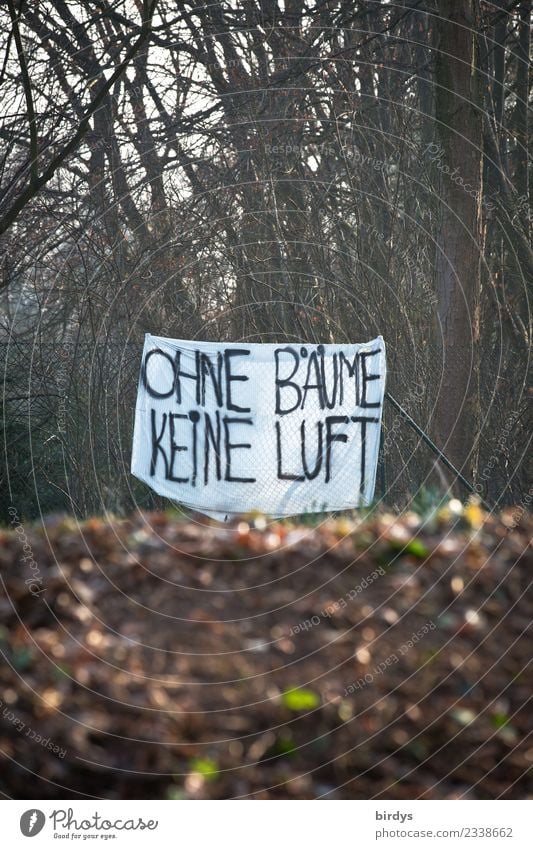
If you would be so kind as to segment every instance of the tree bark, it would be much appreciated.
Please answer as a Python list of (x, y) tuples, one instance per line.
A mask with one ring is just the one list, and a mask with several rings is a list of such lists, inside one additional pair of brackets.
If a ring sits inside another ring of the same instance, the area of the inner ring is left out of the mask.
[(437, 444), (466, 476), (474, 477), (477, 455), (476, 437), (479, 418), (479, 366), (478, 359), (481, 243), (482, 141), (482, 112), (477, 50), (478, 28), (476, 0), (445, 0), (439, 4), (439, 16), (435, 30), (435, 122), (440, 151), (440, 217), (437, 241), (436, 272), (438, 331), (443, 351), (443, 371), (435, 410), (434, 431)]
[(515, 153), (515, 168), (514, 181), (517, 192), (527, 206), (529, 195), (528, 150), (529, 75), (529, 62), (531, 27), (531, 13), (532, 5), (531, 0), (523, 0), (519, 7), (519, 28), (517, 49), (516, 53), (517, 57), (516, 88), (515, 125), (516, 144)]

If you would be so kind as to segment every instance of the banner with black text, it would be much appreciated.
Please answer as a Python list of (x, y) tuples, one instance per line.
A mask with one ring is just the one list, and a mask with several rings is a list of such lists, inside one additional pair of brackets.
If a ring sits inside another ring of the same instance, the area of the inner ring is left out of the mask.
[(278, 516), (347, 509), (371, 503), (374, 493), (386, 372), (384, 341), (381, 336), (365, 344), (270, 344), (222, 343), (176, 340), (146, 334), (137, 398), (131, 472), (161, 495), (225, 522), (234, 514), (257, 512)]

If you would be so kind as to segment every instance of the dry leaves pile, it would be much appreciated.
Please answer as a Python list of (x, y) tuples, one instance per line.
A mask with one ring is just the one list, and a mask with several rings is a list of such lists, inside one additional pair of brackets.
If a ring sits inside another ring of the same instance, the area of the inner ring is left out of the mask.
[(159, 514), (135, 515), (127, 521), (92, 519), (78, 525), (71, 519), (49, 519), (44, 527), (24, 528), (35, 565), (31, 574), (18, 537), (12, 530), (0, 532), (0, 647), (3, 657), (0, 678), (0, 791), (14, 798), (230, 798), (248, 796), (259, 798), (532, 798), (531, 624), (533, 612), (531, 539), (532, 517), (511, 511), (495, 519), (473, 505), (458, 513), (444, 510), (424, 524), (416, 515), (379, 515), (362, 521), (328, 520), (317, 528), (254, 520), (228, 528)]

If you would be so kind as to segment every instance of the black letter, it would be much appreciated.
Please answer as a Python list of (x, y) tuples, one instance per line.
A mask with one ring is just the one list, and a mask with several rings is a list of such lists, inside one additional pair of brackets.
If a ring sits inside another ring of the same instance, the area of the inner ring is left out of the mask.
[[(291, 347), (280, 348), (275, 350), (276, 376), (275, 380), (276, 386), (276, 406), (275, 411), (277, 415), (284, 415), (292, 412), (298, 408), (301, 402), (301, 391), (298, 385), (290, 380), (298, 372), (299, 362), (299, 357), (297, 352)], [(293, 407), (285, 410), (281, 410), (280, 399), (280, 387), (290, 386), (297, 391), (297, 400)], [(279, 360), (278, 353), (288, 353), (293, 356), (295, 365), (293, 370), (287, 378), (280, 379), (279, 374)]]
[(361, 423), (361, 447), (360, 470), (360, 494), (364, 495), (365, 486), (366, 462), (366, 427), (367, 423), (379, 423), (379, 418), (371, 417), (366, 418), (364, 417), (352, 416), (350, 421)]
[(185, 352), (178, 351), (176, 357), (176, 397), (178, 404), (182, 404), (181, 387), (180, 377), (191, 379), (195, 381), (195, 391), (196, 405), (200, 406), (200, 370), (199, 366), (200, 362), (200, 353), (197, 349), (195, 352), (195, 373), (190, 373), (181, 371), (181, 356), (183, 352), (189, 355), (189, 351)]
[[(313, 351), (309, 357), (307, 370), (306, 381), (303, 387), (304, 390), (301, 408), (304, 409), (307, 394), (308, 390), (312, 388), (318, 390), (318, 398), (320, 409), (323, 410), (325, 405), (324, 404), (322, 381), (317, 357), (317, 353)], [(314, 367), (316, 383), (309, 383), (310, 377), (311, 367)]]
[(167, 479), (180, 483), (188, 483), (188, 478), (173, 477), (175, 454), (181, 451), (186, 451), (188, 450), (186, 446), (179, 446), (174, 441), (175, 430), (174, 429), (174, 419), (184, 419), (188, 420), (188, 415), (182, 414), (177, 414), (169, 413), (170, 439), (170, 466), (169, 473), (166, 475)]
[(251, 448), (251, 444), (245, 443), (232, 444), (229, 440), (229, 425), (235, 423), (252, 425), (253, 423), (252, 419), (248, 418), (247, 419), (233, 418), (225, 416), (223, 420), (225, 433), (226, 466), (225, 475), (225, 480), (231, 482), (237, 482), (252, 483), (257, 480), (254, 478), (245, 478), (231, 477), (230, 470), (231, 459), (230, 450), (236, 448)]
[(380, 374), (368, 374), (366, 370), (366, 358), (380, 353), (380, 349), (376, 349), (368, 352), (361, 352), (362, 380), (362, 398), (360, 406), (363, 408), (380, 408), (380, 402), (370, 403), (366, 403), (366, 384), (372, 380), (376, 380), (380, 378)]
[(322, 435), (323, 429), (322, 421), (317, 423), (318, 438), (317, 457), (315, 464), (315, 467), (312, 473), (307, 468), (305, 445), (305, 419), (301, 424), (301, 444), (302, 464), (304, 473), (308, 480), (314, 479), (319, 473), (321, 468), (323, 457), (323, 439)]
[(236, 356), (247, 356), (251, 353), (250, 350), (230, 349), (226, 349), (224, 353), (224, 358), (226, 378), (226, 406), (228, 410), (239, 412), (249, 412), (252, 410), (248, 407), (244, 408), (232, 403), (231, 398), (231, 381), (248, 381), (248, 376), (231, 374), (231, 365), (230, 358)]
[(336, 434), (331, 432), (331, 426), (335, 424), (347, 424), (350, 420), (348, 416), (330, 416), (326, 418), (326, 468), (325, 483), (329, 482), (331, 477), (331, 447), (333, 442), (347, 442), (348, 438), (347, 434), (339, 433)]
[(157, 459), (157, 452), (160, 451), (163, 456), (165, 467), (165, 477), (168, 477), (168, 462), (165, 452), (160, 443), (164, 433), (166, 425), (167, 414), (163, 412), (163, 424), (159, 436), (157, 436), (155, 424), (156, 418), (156, 411), (152, 407), (151, 412), (151, 423), (152, 445), (152, 451), (150, 471), (150, 476), (154, 476)]
[(221, 352), (217, 353), (217, 376), (215, 376), (214, 366), (208, 354), (201, 352), (201, 374), (202, 378), (201, 385), (201, 404), (205, 407), (206, 381), (206, 377), (209, 373), (215, 394), (217, 406), (219, 407), (223, 406), (222, 388), (222, 382), (221, 378), (223, 357)]
[(323, 396), (325, 405), (328, 409), (332, 409), (336, 406), (336, 401), (338, 381), (338, 370), (337, 353), (333, 353), (332, 357), (333, 365), (333, 387), (331, 401), (328, 397), (327, 386), (327, 380), (325, 372), (325, 361), (324, 346), (320, 345), (317, 350), (321, 359), (320, 360), (321, 373), (323, 388)]
[(359, 356), (356, 352), (351, 366), (343, 351), (340, 354), (340, 397), (339, 402), (342, 406), (344, 399), (343, 367), (346, 365), (349, 377), (355, 377), (355, 406), (359, 406), (359, 370), (358, 366), (359, 362)]
[(275, 425), (277, 442), (277, 475), (278, 479), (282, 480), (305, 481), (305, 476), (298, 476), (290, 474), (286, 474), (282, 472), (282, 464), (281, 441), (281, 426), (279, 421), (276, 421)]
[[(142, 369), (142, 382), (146, 390), (151, 397), (160, 398), (168, 398), (173, 394), (176, 375), (174, 361), (169, 354), (162, 350), (157, 348), (149, 351), (146, 355)], [(172, 386), (167, 392), (161, 393), (154, 389), (149, 385), (147, 372), (149, 359), (153, 354), (159, 354), (171, 362), (173, 374)]]
[(220, 416), (218, 411), (215, 411), (216, 429), (216, 435), (214, 432), (210, 417), (208, 413), (204, 413), (205, 419), (204, 464), (204, 483), (208, 484), (208, 477), (210, 441), (212, 443), (215, 456), (216, 468), (216, 478), (219, 482), (221, 478), (220, 435)]
[(193, 471), (191, 483), (194, 488), (196, 486), (197, 468), (197, 424), (199, 420), (200, 416), (199, 412), (195, 410), (191, 410), (189, 413), (189, 418), (193, 424)]

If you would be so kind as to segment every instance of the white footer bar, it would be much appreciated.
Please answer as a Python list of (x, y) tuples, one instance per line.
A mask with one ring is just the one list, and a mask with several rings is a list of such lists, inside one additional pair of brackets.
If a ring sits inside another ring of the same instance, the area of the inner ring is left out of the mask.
[(186, 847), (190, 849), (290, 849), (337, 846), (343, 849), (366, 849), (370, 847), (429, 847), (451, 847), (524, 849), (533, 847), (533, 801), (422, 801), (406, 802), (342, 801), (161, 801), (157, 800), (21, 801), (6, 800), (0, 808), (2, 845), (7, 848), (23, 846), (35, 848), (68, 845), (127, 847)]

